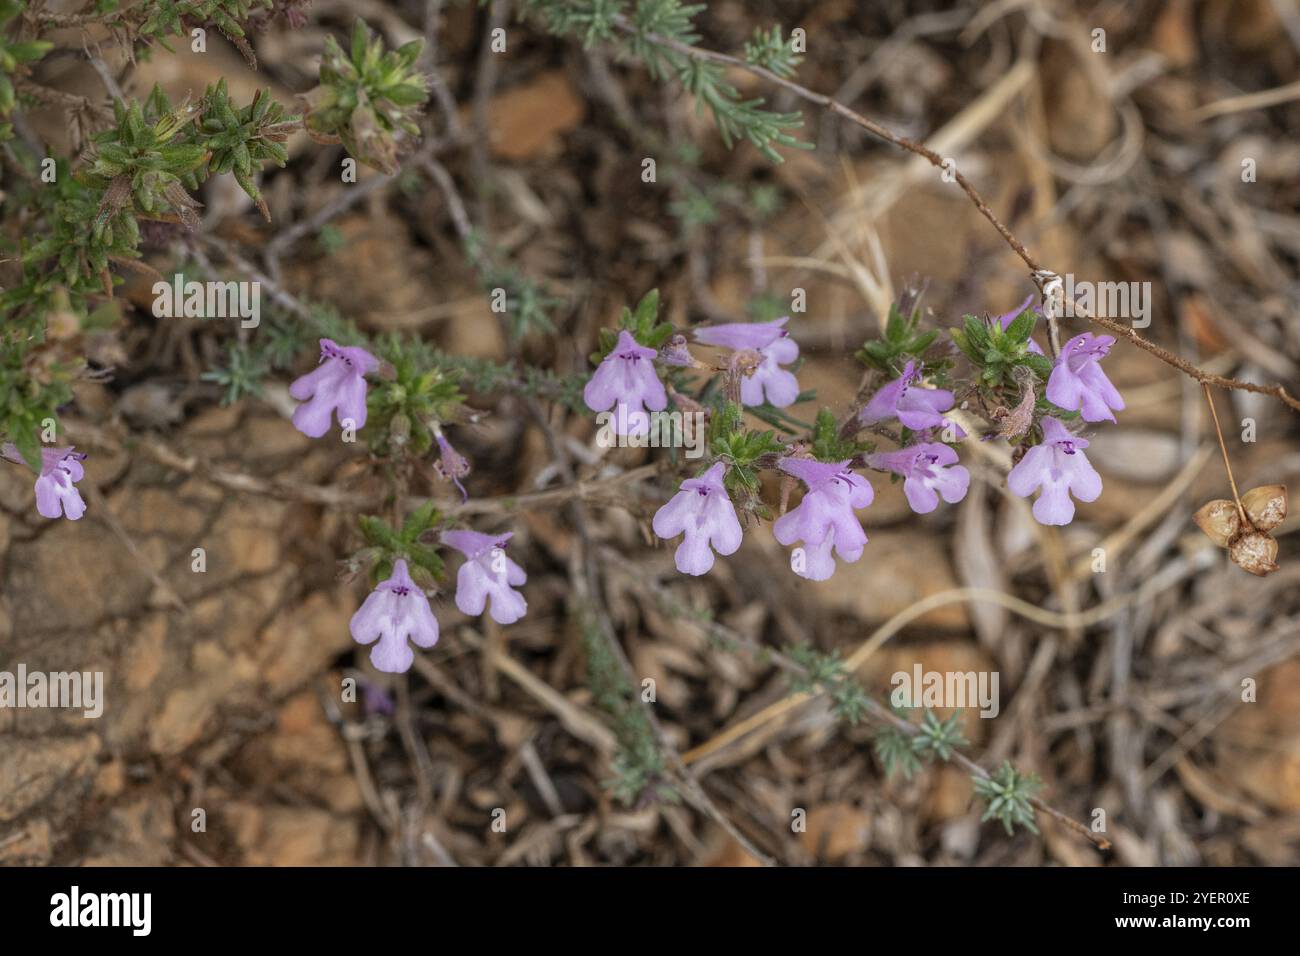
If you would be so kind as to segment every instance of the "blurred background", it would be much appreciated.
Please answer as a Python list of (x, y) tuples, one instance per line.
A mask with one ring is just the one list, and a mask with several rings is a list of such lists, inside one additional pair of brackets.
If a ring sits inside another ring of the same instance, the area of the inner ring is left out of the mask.
[[(177, 103), (223, 75), (240, 103), (268, 84), (283, 103), (313, 87), (324, 35), (345, 38), (358, 15), (393, 43), (434, 39), (419, 63), (440, 78), (425, 124), (433, 162), (340, 182), (341, 149), (294, 136), (289, 165), (262, 178), (275, 221), (267, 225), (228, 176), (205, 188), (202, 237), (159, 235), (147, 260), (162, 272), (183, 261), (249, 279), (222, 250), (255, 265), (271, 288), (380, 332), (414, 333), (461, 362), (480, 422), (450, 432), (475, 469), (467, 481), (477, 531), (513, 531), (512, 556), (528, 570), (528, 617), (507, 629), (459, 614), (448, 589), (434, 600), (443, 639), (403, 678), (377, 674), (348, 638), (348, 619), (366, 590), (338, 566), (360, 543), (347, 495), (376, 480), (347, 445), (309, 441), (288, 424), (287, 383), (316, 361), (309, 348), (232, 405), (204, 374), (225, 363), (234, 324), (151, 317), (148, 279), (127, 285), (123, 323), (77, 343), (112, 375), (81, 381), (67, 419), (86, 461), (89, 514), (79, 523), (42, 521), (20, 470), (0, 468), (0, 660), (46, 670), (103, 670), (107, 701), (99, 721), (57, 710), (0, 711), (0, 862), (15, 865), (756, 865), (762, 856), (793, 865), (1295, 865), (1300, 859), (1300, 570), (1293, 518), (1278, 531), (1280, 571), (1259, 579), (1234, 566), (1191, 522), (1193, 511), (1230, 491), (1200, 386), (1125, 342), (1105, 362), (1128, 407), (1088, 448), (1106, 488), (1066, 529), (1039, 527), (984, 456), (962, 452), (975, 477), (963, 503), (914, 516), (897, 485), (875, 478), (865, 556), (822, 584), (796, 578), (766, 525), (749, 528), (743, 548), (700, 580), (681, 576), (648, 522), (680, 477), (661, 450), (598, 448), (592, 416), (573, 400), (599, 329), (655, 287), (676, 327), (786, 315), (796, 288), (808, 301), (787, 326), (803, 352), (798, 380), (818, 397), (794, 416), (849, 407), (863, 372), (853, 355), (907, 286), (923, 286), (922, 322), (940, 329), (1014, 308), (1035, 289), (1023, 265), (955, 185), (847, 122), (738, 70), (726, 79), (780, 111), (802, 110), (808, 151), (785, 149), (779, 166), (745, 143), (729, 150), (687, 93), (602, 45), (555, 37), (509, 4), (314, 0), (250, 33), (257, 69), (214, 30), (205, 53), (157, 51), (134, 65), (104, 54), (134, 96), (160, 83)], [(1294, 389), (1300, 346), (1296, 266), (1300, 254), (1300, 6), (1292, 0), (972, 3), (712, 0), (697, 18), (701, 47), (739, 54), (757, 26), (804, 30), (808, 49), (797, 81), (951, 157), (1041, 263), (1079, 279), (1151, 283), (1149, 339), (1212, 371)], [(970, 760), (1039, 774), (1045, 801), (1089, 827), (1103, 814), (1108, 853), (1040, 812), (1040, 835), (982, 822), (968, 769), (938, 761), (910, 776), (885, 774), (872, 721), (846, 722), (824, 695), (793, 700), (789, 672), (760, 649), (802, 647), (862, 663), (855, 676), (882, 703), (898, 670), (998, 672), (999, 716), (961, 715)], [(1300, 466), (1298, 414), (1269, 396), (1215, 393), (1239, 488), (1293, 483)], [(552, 326), (503, 327), (483, 290), (503, 283), (464, 252), (465, 220), (513, 287), (533, 294)], [(101, 82), (87, 63), (66, 57), (41, 65), (42, 84), (102, 100)], [(76, 126), (50, 109), (30, 114), (33, 134), (63, 153), (80, 149)], [(273, 484), (336, 487), (341, 506), (305, 501)], [(1000, 592), (1030, 605), (942, 597), (962, 587)], [(214, 471), (266, 480), (253, 495), (211, 478)], [(430, 471), (413, 493), (451, 500), (455, 492)], [(208, 553), (206, 574), (189, 567), (196, 546)], [(505, 28), (506, 52), (491, 51), (492, 28)], [(642, 680), (654, 680), (654, 706), (639, 701)], [(188, 470), (140, 449), (170, 449)], [(889, 625), (926, 598), (931, 609)]]

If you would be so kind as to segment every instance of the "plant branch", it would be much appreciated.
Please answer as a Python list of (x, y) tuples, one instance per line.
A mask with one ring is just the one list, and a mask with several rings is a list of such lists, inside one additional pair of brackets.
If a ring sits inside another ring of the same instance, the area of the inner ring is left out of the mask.
[[(738, 57), (698, 47), (673, 38), (653, 33), (641, 33), (626, 16), (618, 15), (612, 19), (619, 30), (693, 58), (743, 70), (846, 119), (882, 141), (923, 158), (937, 168), (944, 168), (944, 158), (930, 148), (895, 132), (826, 95), (812, 90), (792, 80)], [(1095, 323), (1204, 385), (1269, 395), (1300, 411), (1300, 400), (1289, 394), (1282, 384), (1263, 385), (1211, 373), (1138, 335), (1132, 328), (1094, 314), (1075, 304), (1075, 313)], [(994, 212), (979, 192), (960, 171), (953, 169), (956, 182), (981, 214), (1028, 267), (1040, 289), (1056, 274), (1043, 267), (1009, 228)]]
[[(712, 621), (697, 622), (721, 640), (744, 648), (752, 653), (765, 655), (785, 671), (804, 677), (811, 676), (808, 668), (781, 651), (763, 644), (732, 629)], [(1088, 840), (1100, 850), (1110, 850), (1110, 842), (1067, 814), (1037, 797), (1031, 797), (1030, 802), (1035, 808), (1054, 818), (1068, 829)], [(865, 703), (871, 717), (879, 723), (887, 724), (911, 737), (920, 732), (917, 726), (890, 711), (868, 696)], [(951, 760), (972, 774), (986, 779), (991, 776), (985, 768), (959, 751), (954, 750)], [(681, 611), (664, 601), (665, 591), (647, 589), (669, 613), (681, 617)], [(845, 670), (852, 674), (851, 657), (845, 664)], [(691, 754), (684, 757), (689, 762)]]
[(1243, 527), (1253, 527), (1245, 508), (1240, 498), (1214, 401), (1209, 385), (1203, 383), (1204, 396), (1209, 407), (1213, 424), (1227, 474), (1235, 504)]

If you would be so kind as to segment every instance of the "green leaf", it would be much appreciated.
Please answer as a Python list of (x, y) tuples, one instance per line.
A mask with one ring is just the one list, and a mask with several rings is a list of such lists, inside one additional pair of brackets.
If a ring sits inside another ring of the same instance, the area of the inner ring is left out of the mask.
[(648, 333), (658, 320), (659, 304), (659, 293), (657, 289), (652, 289), (644, 295), (637, 305), (633, 314), (633, 332)]
[(601, 328), (599, 331), (600, 359), (596, 359), (596, 364), (613, 350), (617, 344), (618, 334), (614, 330), (607, 328)]
[(987, 325), (978, 317), (968, 314), (964, 319), (963, 329), (965, 337), (971, 351), (976, 354), (982, 355), (988, 351), (992, 344), (992, 340)]
[(1023, 344), (1027, 342), (1035, 326), (1038, 316), (1032, 309), (1026, 309), (1012, 321), (1006, 330), (1006, 337), (1016, 344)]
[(421, 568), (428, 573), (433, 583), (440, 579), (443, 573), (444, 564), (438, 552), (434, 547), (418, 543), (414, 543), (406, 548), (406, 552), (412, 562), (417, 568)]
[(674, 326), (670, 323), (664, 323), (656, 324), (643, 334), (637, 337), (640, 344), (650, 348), (659, 349), (670, 339), (675, 332)]
[(907, 346), (906, 351), (910, 354), (919, 356), (923, 353), (931, 346), (938, 336), (938, 330), (929, 330), (915, 336)]
[(818, 411), (812, 430), (813, 443), (811, 448), (816, 459), (826, 462), (837, 462), (853, 457), (859, 450), (859, 446), (854, 442), (841, 440), (839, 436), (839, 427), (834, 415), (828, 408), (823, 407)]
[(1053, 364), (1046, 356), (1034, 353), (1028, 353), (1020, 360), (1022, 364), (1028, 366), (1038, 377), (1045, 380), (1050, 376), (1053, 369)]
[(392, 550), (399, 550), (402, 545), (401, 539), (382, 518), (371, 516), (360, 516), (358, 522), (364, 537), (368, 544)]
[(885, 339), (891, 343), (901, 343), (908, 332), (908, 324), (899, 312), (896, 305), (891, 304), (885, 331)]
[(364, 63), (369, 33), (369, 29), (364, 19), (358, 18), (355, 22), (351, 38), (350, 57), (353, 63), (359, 67)]
[(432, 501), (428, 501), (410, 514), (404, 522), (400, 537), (403, 543), (409, 545), (414, 544), (419, 536), (434, 525), (439, 515), (435, 505)]
[(27, 464), (35, 473), (39, 474), (42, 466), (42, 452), (35, 423), (29, 419), (24, 419), (23, 425), (16, 430), (12, 437), (19, 452)]

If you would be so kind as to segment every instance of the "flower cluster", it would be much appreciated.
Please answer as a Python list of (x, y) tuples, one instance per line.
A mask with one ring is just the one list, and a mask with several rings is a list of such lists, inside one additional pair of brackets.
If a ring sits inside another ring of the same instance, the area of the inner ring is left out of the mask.
[[(769, 515), (760, 499), (759, 473), (769, 470), (782, 479), (782, 512), (773, 523), (774, 538), (791, 549), (791, 570), (810, 580), (828, 580), (839, 561), (859, 561), (868, 539), (856, 512), (871, 505), (875, 491), (858, 469), (873, 469), (899, 482), (911, 510), (920, 516), (965, 499), (972, 478), (954, 446), (967, 437), (956, 408), (953, 349), (936, 347), (937, 332), (920, 330), (917, 296), (910, 292), (892, 311), (882, 338), (866, 343), (858, 356), (875, 374), (846, 417), (822, 409), (810, 434), (798, 438), (782, 410), (805, 398), (790, 366), (800, 354), (785, 317), (774, 321), (704, 326), (691, 331), (696, 343), (728, 350), (722, 359), (706, 363), (692, 354), (686, 337), (658, 320), (655, 293), (624, 313), (619, 330), (602, 330), (602, 349), (592, 356), (597, 366), (583, 396), (592, 412), (616, 411), (631, 433), (650, 429), (650, 413), (704, 408), (710, 416), (708, 462), (653, 515), (652, 529), (661, 540), (681, 538), (674, 556), (680, 572), (700, 576), (740, 548), (746, 523)], [(1074, 519), (1075, 499), (1090, 503), (1101, 493), (1101, 480), (1084, 453), (1089, 441), (1071, 431), (1067, 421), (1113, 421), (1124, 401), (1099, 365), (1115, 339), (1084, 332), (1069, 340), (1054, 363), (1030, 336), (1038, 317), (1030, 297), (1012, 312), (986, 319), (967, 315), (964, 328), (952, 330), (953, 343), (975, 368), (975, 382), (964, 387), (962, 408), (1001, 427), (978, 437), (1010, 439), (1016, 461), (1007, 479), (1011, 493), (1024, 497), (1038, 495), (1031, 512), (1041, 523), (1061, 525)], [(746, 412), (778, 426), (788, 437), (744, 428)], [(721, 388), (708, 382), (691, 397), (691, 373), (703, 370), (721, 376)], [(797, 481), (804, 489), (800, 502), (788, 511), (785, 504)], [(889, 439), (897, 448), (880, 451), (863, 434)]]
[[(1084, 502), (1096, 501), (1102, 490), (1101, 479), (1083, 452), (1090, 442), (1071, 433), (1058, 418), (1045, 415), (1041, 420), (1042, 442), (1027, 450), (1008, 476), (1008, 486), (1013, 494), (1024, 497), (1040, 492), (1032, 510), (1035, 518), (1045, 525), (1067, 525), (1074, 519), (1075, 507), (1072, 497)], [(1100, 366), (1100, 360), (1107, 355), (1115, 341), (1113, 337), (1082, 333), (1071, 338), (1062, 349), (1047, 380), (1046, 399), (1063, 411), (1077, 412), (1085, 422), (1116, 421), (1113, 412), (1125, 408), (1121, 396)]]
[[(416, 576), (435, 579), (443, 569), (440, 558), (425, 541), (440, 516), (428, 504), (411, 515), (397, 532), (378, 518), (363, 519), (362, 525), (380, 581), (350, 621), (350, 634), (360, 645), (374, 644), (369, 657), (376, 670), (394, 673), (406, 672), (415, 660), (410, 644), (427, 649), (437, 644), (439, 627), (425, 591), (414, 578), (408, 559), (416, 566)], [(292, 417), (295, 428), (312, 438), (325, 436), (335, 418), (347, 435), (365, 427), (369, 419), (367, 376), (384, 373), (386, 364), (362, 346), (342, 346), (329, 338), (322, 338), (318, 367), (292, 382), (289, 395), (300, 402)], [(499, 624), (512, 624), (526, 615), (527, 603), (516, 589), (526, 583), (526, 572), (503, 551), (512, 534), (492, 536), (466, 530), (448, 530), (441, 534), (439, 542), (460, 552), (466, 559), (458, 571), (455, 604), (466, 615), (488, 614)], [(438, 424), (431, 424), (439, 457), (432, 470), (467, 495), (461, 480), (470, 472), (469, 462), (455, 450)], [(395, 412), (382, 396), (375, 399), (387, 415), (391, 432), (393, 421), (409, 421), (404, 411)], [(396, 369), (396, 389), (406, 400), (419, 399), (418, 388), (407, 388)], [(420, 379), (428, 387), (432, 382), (427, 374)]]

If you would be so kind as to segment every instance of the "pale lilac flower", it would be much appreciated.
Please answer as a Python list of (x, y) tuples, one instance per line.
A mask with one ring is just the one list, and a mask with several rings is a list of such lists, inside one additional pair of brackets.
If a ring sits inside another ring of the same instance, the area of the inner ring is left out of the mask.
[(702, 327), (694, 330), (695, 339), (704, 344), (725, 347), (738, 351), (749, 350), (759, 354), (761, 361), (751, 374), (741, 378), (741, 401), (747, 406), (761, 405), (766, 401), (776, 407), (785, 407), (795, 403), (800, 391), (796, 376), (780, 366), (791, 364), (799, 357), (799, 347), (783, 327), (789, 320), (788, 316), (770, 322), (760, 323), (733, 323)]
[(867, 479), (847, 469), (848, 460), (837, 463), (820, 462), (806, 459), (784, 458), (777, 463), (779, 468), (803, 481), (808, 489), (798, 506), (776, 520), (773, 527), (774, 536), (783, 545), (789, 546), (797, 541), (803, 541), (805, 554), (802, 571), (796, 567), (796, 574), (812, 580), (827, 580), (836, 570), (832, 549), (846, 562), (856, 562), (861, 556), (868, 538), (853, 510), (869, 506), (875, 494)]
[(1112, 410), (1123, 410), (1125, 405), (1119, 393), (1099, 365), (1100, 359), (1106, 356), (1116, 339), (1107, 335), (1098, 336), (1086, 331), (1069, 339), (1062, 349), (1048, 381), (1046, 392), (1047, 399), (1060, 408), (1080, 412), (1084, 421), (1095, 422), (1106, 420), (1116, 421)]
[(653, 361), (657, 354), (656, 350), (639, 345), (629, 331), (622, 330), (614, 349), (606, 356), (584, 388), (584, 401), (593, 412), (604, 412), (615, 406), (615, 434), (639, 435), (649, 433), (649, 417), (644, 410), (661, 411), (667, 406), (667, 395), (655, 369)]
[(380, 361), (360, 346), (342, 347), (327, 337), (320, 340), (320, 363), (316, 369), (294, 381), (289, 388), (290, 395), (302, 403), (295, 410), (292, 417), (293, 424), (300, 432), (313, 438), (321, 437), (330, 429), (331, 415), (336, 411), (341, 426), (349, 419), (356, 429), (363, 428), (367, 417), (365, 375), (378, 369)]
[(742, 539), (742, 529), (734, 507), (726, 491), (723, 481), (727, 465), (718, 461), (699, 477), (683, 481), (678, 492), (655, 513), (652, 524), (655, 534), (662, 539), (669, 539), (681, 534), (685, 534), (675, 553), (675, 562), (679, 571), (696, 576), (704, 574), (714, 565), (714, 550), (723, 555), (731, 555), (739, 549)]
[(422, 648), (434, 647), (439, 637), (439, 625), (433, 614), (427, 597), (410, 577), (405, 560), (398, 559), (389, 578), (378, 585), (351, 618), (350, 632), (354, 640), (361, 644), (369, 644), (378, 640), (370, 655), (371, 662), (380, 672), (401, 673), (409, 669), (415, 658), (407, 639)]
[(885, 469), (905, 477), (903, 489), (910, 506), (915, 513), (925, 514), (936, 510), (940, 496), (951, 505), (963, 500), (968, 490), (971, 475), (966, 468), (958, 464), (958, 456), (955, 450), (943, 443), (919, 443), (894, 452), (871, 455), (867, 462), (873, 467)]
[[(1019, 306), (1012, 310), (997, 317), (996, 320), (1005, 331), (1018, 316), (1027, 309), (1035, 297), (1032, 291)], [(1027, 350), (1033, 354), (1043, 355), (1043, 349), (1031, 338), (1027, 344)]]
[(867, 425), (896, 418), (905, 426), (914, 431), (952, 426), (956, 438), (964, 437), (964, 431), (958, 426), (942, 416), (942, 412), (950, 410), (954, 404), (953, 392), (947, 390), (922, 388), (914, 384), (921, 376), (914, 361), (908, 361), (899, 377), (880, 388), (860, 413), (860, 420)]
[[(85, 514), (86, 506), (74, 483), (84, 478), (84, 471), (81, 461), (88, 457), (83, 453), (76, 453), (73, 446), (58, 448), (41, 448), (41, 466), (35, 485), (35, 493), (38, 512), (44, 517), (54, 520), (64, 515), (70, 520), (78, 520)], [(0, 450), (0, 455), (16, 463), (29, 465), (13, 443), (6, 443)]]
[(523, 569), (505, 554), (504, 547), (514, 533), (493, 536), (466, 530), (444, 532), (442, 542), (461, 552), (467, 558), (458, 571), (455, 603), (459, 610), (472, 617), (482, 614), (487, 605), (490, 617), (499, 624), (508, 625), (520, 620), (526, 613), (528, 603), (520, 593), (512, 589), (523, 585), (528, 577)]
[(1060, 421), (1046, 416), (1042, 421), (1044, 438), (1042, 443), (1029, 449), (1008, 476), (1008, 486), (1011, 492), (1020, 497), (1027, 497), (1041, 487), (1041, 493), (1033, 506), (1033, 515), (1041, 523), (1047, 525), (1065, 525), (1072, 521), (1076, 509), (1070, 495), (1084, 502), (1092, 502), (1101, 494), (1102, 481), (1083, 453), (1089, 442), (1068, 432)]
[(436, 436), (436, 441), (440, 450), (440, 456), (433, 466), (436, 473), (445, 480), (452, 481), (461, 494), (463, 500), (468, 500), (468, 493), (459, 479), (468, 475), (472, 469), (468, 460), (458, 452), (454, 448), (439, 430)]

